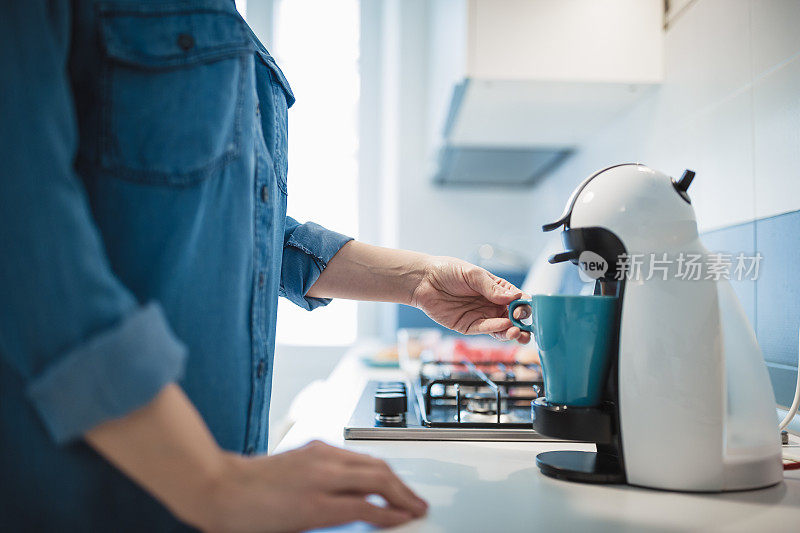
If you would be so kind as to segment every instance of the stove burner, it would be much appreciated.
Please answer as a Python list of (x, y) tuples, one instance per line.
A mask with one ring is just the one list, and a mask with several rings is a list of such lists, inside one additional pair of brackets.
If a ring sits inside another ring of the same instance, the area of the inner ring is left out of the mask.
[(524, 428), (530, 426), (530, 402), (538, 396), (538, 391), (534, 388), (541, 385), (541, 381), (530, 381), (520, 380), (501, 363), (480, 363), (483, 368), (504, 370), (503, 379), (492, 379), (478, 365), (464, 359), (460, 364), (470, 374), (466, 378), (443, 378), (427, 379), (424, 367), (420, 373), (420, 389), (417, 393), (423, 425), (430, 427), (489, 428), (505, 427), (512, 428)]
[[(497, 415), (497, 399), (495, 394), (487, 393), (469, 393), (464, 395), (465, 405), (465, 411), (472, 414), (491, 415)], [(501, 397), (500, 402), (500, 410), (501, 414), (508, 412), (508, 403), (505, 397)]]
[(497, 413), (478, 413), (470, 412), (466, 410), (462, 410), (460, 414), (460, 421), (461, 425), (470, 423), (489, 424), (508, 424), (516, 421), (508, 413), (501, 414), (498, 423)]
[(464, 394), (463, 409), (455, 416), (456, 420), (463, 422), (490, 423), (505, 423), (511, 421), (509, 414), (507, 397), (501, 396), (500, 400), (500, 416), (498, 419), (497, 398), (496, 394), (485, 392), (477, 392)]

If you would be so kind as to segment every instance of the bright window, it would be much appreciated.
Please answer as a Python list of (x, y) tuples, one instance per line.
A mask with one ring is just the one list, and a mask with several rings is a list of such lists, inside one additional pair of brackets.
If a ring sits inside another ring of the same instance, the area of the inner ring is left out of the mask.
[[(289, 133), (288, 214), (300, 221), (314, 221), (336, 231), (356, 237), (358, 232), (358, 106), (360, 79), (358, 66), (359, 52), (359, 0), (276, 0), (275, 5), (274, 34), (271, 52), (289, 80), (297, 101), (289, 113)], [(282, 298), (279, 304), (277, 334), (277, 343), (303, 345), (340, 345), (354, 342), (357, 331), (357, 309), (354, 301), (338, 300), (310, 314)]]
[(246, 19), (247, 17), (247, 0), (235, 0), (235, 4), (237, 9), (242, 16), (242, 17)]

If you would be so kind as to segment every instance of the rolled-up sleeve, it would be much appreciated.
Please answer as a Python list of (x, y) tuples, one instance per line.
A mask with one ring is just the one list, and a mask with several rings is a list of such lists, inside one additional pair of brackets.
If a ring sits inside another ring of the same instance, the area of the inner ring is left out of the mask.
[(51, 433), (58, 442), (64, 442), (80, 436), (86, 430), (107, 419), (123, 416), (157, 394), (164, 385), (181, 377), (185, 358), (185, 346), (177, 340), (169, 329), (160, 307), (156, 304), (150, 304), (133, 312), (119, 324), (92, 337), (66, 353), (28, 384), (28, 395)]
[(83, 184), (73, 171), (77, 142), (77, 129), (67, 64), (71, 27), (69, 3), (34, 0), (7, 4), (0, 19), (0, 116), (4, 117), (0, 148), (0, 348), (2, 363), (21, 384), (50, 434), (58, 443), (74, 439), (101, 422), (121, 416), (149, 402), (163, 386), (180, 378), (186, 356), (183, 344), (173, 335), (157, 303), (141, 305), (112, 272), (90, 210)]
[(326, 305), (332, 300), (305, 296), (317, 280), (335, 254), (352, 238), (327, 229), (312, 222), (301, 224), (291, 217), (287, 217), (284, 236), (284, 246), (281, 273), (280, 294), (299, 306), (307, 310), (312, 310), (320, 306)]

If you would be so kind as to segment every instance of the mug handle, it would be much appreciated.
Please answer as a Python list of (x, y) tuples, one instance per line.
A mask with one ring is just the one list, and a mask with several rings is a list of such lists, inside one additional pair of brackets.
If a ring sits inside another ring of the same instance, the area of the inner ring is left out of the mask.
[(532, 299), (519, 299), (511, 302), (508, 306), (508, 316), (514, 326), (515, 326), (526, 332), (533, 332), (533, 326), (524, 324), (515, 318), (514, 317), (514, 310), (521, 305), (527, 305), (531, 307), (531, 313), (533, 316), (534, 310), (533, 303)]

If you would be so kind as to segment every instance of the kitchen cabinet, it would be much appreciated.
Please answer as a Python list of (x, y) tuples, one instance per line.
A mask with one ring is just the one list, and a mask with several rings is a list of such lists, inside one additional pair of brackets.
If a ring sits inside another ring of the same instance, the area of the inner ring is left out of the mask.
[(431, 9), (430, 93), (439, 153), (436, 181), (443, 183), (530, 183), (548, 172), (604, 124), (659, 83), (662, 77), (663, 0), (435, 0)]

